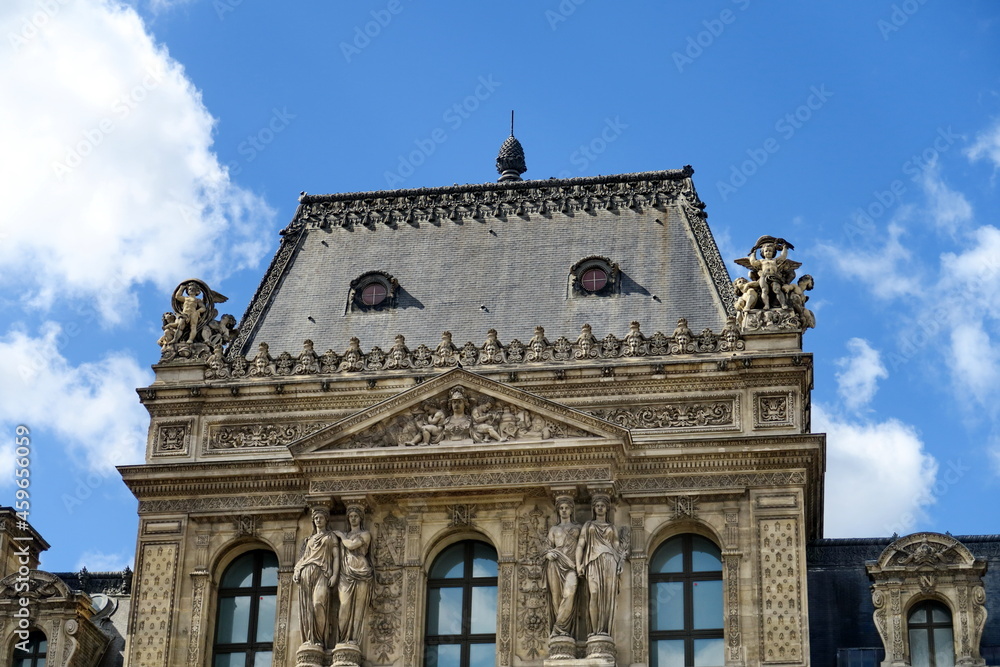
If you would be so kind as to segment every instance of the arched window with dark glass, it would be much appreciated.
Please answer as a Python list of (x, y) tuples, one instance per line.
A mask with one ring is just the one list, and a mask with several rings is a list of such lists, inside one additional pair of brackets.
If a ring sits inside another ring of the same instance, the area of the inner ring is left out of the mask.
[(13, 655), (13, 667), (44, 667), (47, 663), (47, 639), (45, 634), (40, 631), (34, 630), (29, 633), (26, 646), (24, 643), (15, 643), (15, 647)]
[(428, 581), (425, 646), (425, 667), (479, 667), (494, 666), (496, 659), (496, 627), (498, 580), (498, 563), (496, 549), (485, 542), (469, 540), (451, 545), (439, 554), (431, 566)]
[(274, 633), (278, 575), (278, 562), (274, 553), (266, 550), (255, 550), (239, 556), (225, 569), (219, 584), (217, 605), (215, 638), (213, 652), (213, 667), (271, 667)]
[(650, 667), (721, 667), (724, 663), (722, 564), (720, 549), (711, 541), (699, 535), (685, 534), (667, 540), (654, 553), (649, 565), (650, 603)]
[(951, 613), (945, 605), (936, 601), (928, 600), (913, 607), (908, 616), (908, 633), (910, 652), (910, 664), (914, 667), (953, 667), (955, 663), (954, 639)]

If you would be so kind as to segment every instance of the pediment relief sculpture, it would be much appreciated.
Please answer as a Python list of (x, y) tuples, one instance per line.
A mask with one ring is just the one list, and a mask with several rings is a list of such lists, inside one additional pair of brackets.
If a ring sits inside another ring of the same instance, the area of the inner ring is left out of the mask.
[(879, 557), (876, 567), (880, 570), (908, 569), (951, 569), (963, 566), (973, 566), (976, 559), (963, 544), (951, 536), (925, 532), (913, 534), (897, 540), (888, 546)]
[(42, 570), (31, 570), (26, 578), (18, 573), (14, 573), (0, 580), (0, 600), (9, 599), (27, 598), (33, 600), (43, 600), (52, 598), (69, 599), (73, 594), (68, 587), (60, 578), (53, 574)]
[(362, 449), (384, 447), (420, 447), (442, 444), (472, 444), (596, 437), (601, 436), (568, 424), (555, 421), (537, 412), (461, 386), (456, 386), (443, 393), (421, 401), (404, 411), (391, 416), (365, 430), (335, 444), (334, 449)]
[(788, 259), (788, 251), (795, 247), (784, 239), (770, 236), (761, 236), (746, 258), (735, 259), (735, 263), (749, 270), (749, 278), (738, 277), (734, 282), (736, 317), (743, 331), (772, 330), (802, 330), (816, 327), (815, 314), (804, 306), (809, 297), (804, 293), (814, 288), (814, 281), (811, 275), (804, 275), (795, 282), (795, 273), (802, 263)]

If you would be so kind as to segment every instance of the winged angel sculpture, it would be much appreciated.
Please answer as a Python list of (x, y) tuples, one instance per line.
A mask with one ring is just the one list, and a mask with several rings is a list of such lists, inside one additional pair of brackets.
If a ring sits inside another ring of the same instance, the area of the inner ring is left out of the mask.
[(733, 282), (736, 295), (735, 307), (738, 321), (744, 330), (767, 329), (801, 329), (815, 327), (815, 315), (804, 306), (809, 297), (804, 293), (814, 287), (813, 277), (807, 274), (794, 283), (796, 271), (802, 263), (788, 259), (788, 250), (794, 250), (794, 246), (784, 239), (771, 236), (761, 236), (746, 258), (735, 259), (735, 263), (749, 269), (749, 279), (740, 277)]
[(237, 334), (235, 317), (227, 313), (219, 319), (215, 305), (227, 302), (227, 297), (212, 290), (201, 280), (187, 279), (174, 290), (171, 301), (172, 311), (163, 314), (163, 334), (157, 342), (161, 346), (162, 356), (161, 361), (170, 361), (177, 357), (190, 358), (207, 358), (212, 351), (230, 342)]

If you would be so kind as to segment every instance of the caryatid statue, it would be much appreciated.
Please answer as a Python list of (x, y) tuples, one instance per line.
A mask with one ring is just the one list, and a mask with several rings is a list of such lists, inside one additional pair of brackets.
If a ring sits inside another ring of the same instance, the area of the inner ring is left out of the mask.
[(304, 645), (310, 645), (325, 649), (334, 648), (333, 599), (332, 591), (337, 587), (341, 566), (341, 550), (340, 539), (336, 533), (329, 529), (329, 510), (322, 506), (314, 506), (311, 513), (314, 531), (303, 543), (299, 558), (294, 567), (293, 580), (299, 587), (299, 604), (300, 626)]
[(578, 541), (582, 527), (574, 521), (575, 502), (571, 495), (557, 495), (556, 505), (559, 521), (549, 529), (547, 537), (547, 548), (544, 553), (545, 560), (544, 579), (549, 595), (551, 618), (551, 637), (562, 636), (575, 638), (577, 611), (577, 589), (578, 577), (576, 555)]
[(341, 542), (341, 565), (338, 586), (339, 606), (339, 633), (338, 646), (348, 644), (354, 647), (360, 647), (366, 618), (371, 604), (374, 569), (369, 557), (372, 535), (363, 525), (364, 507), (361, 503), (347, 503), (347, 519), (349, 528), (346, 532), (334, 531)]
[(589, 622), (588, 641), (588, 657), (604, 656), (607, 651), (613, 653), (613, 625), (616, 612), (619, 587), (619, 577), (630, 547), (627, 529), (618, 532), (608, 517), (611, 507), (610, 494), (599, 492), (592, 495), (593, 520), (586, 522), (581, 530), (576, 550), (576, 567), (578, 575), (586, 579), (589, 596), (587, 616)]

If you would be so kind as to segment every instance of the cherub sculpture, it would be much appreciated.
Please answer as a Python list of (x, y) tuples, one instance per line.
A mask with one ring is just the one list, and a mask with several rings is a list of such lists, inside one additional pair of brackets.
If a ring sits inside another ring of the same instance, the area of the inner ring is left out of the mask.
[(739, 277), (732, 283), (735, 295), (734, 307), (738, 323), (744, 330), (769, 329), (787, 330), (811, 328), (815, 326), (815, 315), (804, 306), (808, 298), (804, 292), (813, 288), (812, 276), (804, 276), (794, 283), (796, 270), (801, 267), (801, 263), (788, 258), (788, 251), (795, 248), (787, 240), (770, 236), (761, 236), (747, 257), (734, 260), (737, 264), (749, 269), (749, 278)]
[[(750, 282), (757, 283), (763, 310), (771, 309), (771, 297), (773, 296), (782, 308), (787, 307), (786, 295), (782, 288), (793, 281), (796, 269), (802, 264), (787, 258), (788, 250), (795, 248), (784, 239), (768, 236), (761, 236), (746, 258), (736, 259), (736, 263), (750, 269)], [(757, 258), (758, 249), (761, 257)]]
[(165, 313), (163, 317), (163, 334), (157, 342), (161, 348), (164, 360), (168, 361), (177, 356), (203, 359), (208, 357), (214, 347), (229, 343), (237, 334), (235, 318), (231, 315), (223, 315), (221, 321), (217, 319), (218, 313), (214, 305), (228, 301), (227, 297), (211, 290), (204, 282), (196, 279), (188, 279), (179, 284), (172, 294), (171, 303), (173, 312)]

